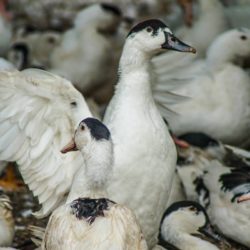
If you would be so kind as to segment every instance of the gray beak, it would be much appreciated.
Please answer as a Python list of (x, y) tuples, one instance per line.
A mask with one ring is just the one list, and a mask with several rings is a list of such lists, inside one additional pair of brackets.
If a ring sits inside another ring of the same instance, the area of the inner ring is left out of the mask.
[(181, 41), (172, 34), (167, 32), (164, 32), (165, 36), (165, 40), (166, 39), (164, 44), (162, 44), (162, 48), (165, 49), (178, 51), (183, 52), (187, 52), (196, 53), (196, 49), (188, 45)]
[(208, 237), (211, 238), (216, 241), (220, 241), (221, 239), (220, 235), (216, 233), (214, 229), (210, 224), (209, 222), (207, 225), (199, 229), (199, 231)]

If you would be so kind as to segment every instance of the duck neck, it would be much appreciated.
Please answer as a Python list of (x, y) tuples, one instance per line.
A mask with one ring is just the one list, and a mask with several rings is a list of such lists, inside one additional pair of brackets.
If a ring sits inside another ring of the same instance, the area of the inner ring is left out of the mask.
[(229, 43), (226, 40), (225, 42), (220, 38), (212, 44), (209, 48), (207, 54), (207, 60), (206, 60), (208, 68), (212, 71), (220, 70), (220, 69), (224, 68), (225, 65), (230, 64), (236, 63), (237, 65), (237, 57), (235, 52), (235, 48)]
[(116, 91), (119, 92), (122, 85), (123, 93), (126, 92), (125, 89), (130, 90), (131, 94), (134, 93), (140, 93), (141, 97), (143, 94), (148, 95), (151, 91), (151, 81), (150, 74), (151, 66), (150, 61), (151, 55), (139, 49), (134, 46), (130, 45), (130, 41), (127, 41), (124, 47), (119, 66), (119, 81), (117, 86)]
[(75, 177), (73, 183), (70, 193), (68, 197), (67, 202), (71, 202), (76, 199), (81, 197), (82, 198), (95, 198), (95, 199), (107, 197), (107, 193), (106, 189), (107, 187), (108, 181), (112, 172), (113, 160), (112, 156), (113, 152), (112, 146), (108, 142), (94, 141), (91, 146), (86, 147), (81, 151), (83, 155), (85, 164), (80, 168)]

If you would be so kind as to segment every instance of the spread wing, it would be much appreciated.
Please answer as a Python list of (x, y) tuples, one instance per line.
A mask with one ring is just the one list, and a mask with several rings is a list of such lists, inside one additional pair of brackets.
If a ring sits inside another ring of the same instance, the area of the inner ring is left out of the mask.
[(64, 155), (60, 153), (60, 149), (71, 139), (75, 128), (82, 119), (91, 115), (89, 110), (83, 98), (79, 92), (75, 90), (71, 83), (62, 78), (42, 70), (29, 69), (21, 72), (17, 71), (0, 72), (0, 161), (16, 161), (19, 166), (19, 169), (25, 182), (29, 187), (42, 205), (42, 207), (37, 216), (46, 216), (55, 208), (59, 205), (69, 190), (74, 176), (79, 167), (83, 162), (82, 156), (78, 152)]

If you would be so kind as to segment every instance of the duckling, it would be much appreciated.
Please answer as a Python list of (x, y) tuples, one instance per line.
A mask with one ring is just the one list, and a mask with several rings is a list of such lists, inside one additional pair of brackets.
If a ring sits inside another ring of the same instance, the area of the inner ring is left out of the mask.
[(207, 249), (205, 250), (234, 249), (247, 249), (246, 247), (237, 245), (232, 243), (225, 239), (225, 237), (217, 232), (215, 230), (211, 224), (208, 216), (204, 208), (199, 204), (195, 202), (191, 201), (181, 201), (172, 204), (165, 212), (162, 219), (160, 230), (160, 236), (162, 244), (167, 246), (172, 244), (174, 248), (167, 248), (169, 249), (194, 250)]
[(14, 236), (14, 219), (12, 213), (12, 208), (10, 200), (8, 196), (1, 191), (0, 190), (0, 248), (2, 249), (1, 247), (6, 247), (11, 246)]
[(113, 59), (114, 55), (111, 41), (114, 37), (115, 32), (119, 25), (121, 18), (121, 12), (116, 6), (107, 4), (95, 4), (86, 8), (78, 13), (74, 21), (74, 27), (63, 34), (62, 41), (60, 45), (54, 50), (51, 56), (51, 71), (55, 73), (60, 74), (70, 80), (80, 92), (86, 95), (92, 91), (97, 87), (108, 81), (113, 81), (116, 79), (108, 79), (114, 70), (114, 63)]
[(157, 234), (161, 217), (166, 207), (176, 163), (176, 154), (175, 147), (152, 96), (151, 67), (150, 59), (155, 54), (165, 49), (187, 52), (194, 52), (195, 50), (182, 42), (175, 37), (170, 30), (162, 21), (155, 19), (150, 19), (135, 25), (128, 34), (123, 50), (119, 66), (119, 80), (113, 97), (104, 116), (104, 122), (109, 128), (113, 136), (115, 157), (114, 168), (114, 177), (108, 188), (108, 191), (112, 199), (127, 206), (133, 210), (138, 218), (149, 247), (151, 248), (157, 243)]
[(85, 166), (81, 167), (75, 177), (73, 186), (67, 200), (66, 204), (56, 209), (52, 214), (49, 220), (45, 233), (42, 245), (42, 249), (55, 250), (60, 249), (108, 249), (136, 249), (148, 249), (145, 240), (142, 235), (139, 225), (134, 215), (131, 210), (124, 206), (116, 203), (108, 198), (106, 188), (112, 172), (113, 152), (113, 145), (110, 133), (107, 127), (97, 119), (91, 118), (85, 118), (79, 125), (74, 135), (74, 140), (64, 147), (61, 152), (64, 153), (71, 151), (79, 150), (83, 155), (85, 162)]
[(176, 135), (180, 135), (189, 132), (202, 132), (211, 135), (215, 138), (225, 143), (237, 146), (246, 146), (249, 136), (250, 115), (249, 102), (250, 94), (249, 73), (241, 66), (244, 62), (245, 58), (249, 57), (250, 53), (250, 29), (233, 29), (222, 34), (213, 42), (208, 51), (206, 60), (201, 62), (198, 71), (187, 79), (180, 79), (180, 82), (184, 82), (181, 88), (174, 91), (176, 94), (188, 97), (184, 103), (176, 103), (169, 107), (174, 111), (180, 115), (173, 115), (168, 117), (170, 127)]

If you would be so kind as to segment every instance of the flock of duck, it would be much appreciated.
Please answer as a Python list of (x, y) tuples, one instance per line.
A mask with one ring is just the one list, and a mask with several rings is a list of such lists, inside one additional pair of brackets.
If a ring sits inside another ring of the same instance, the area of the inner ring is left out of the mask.
[[(35, 243), (39, 249), (54, 250), (89, 249), (111, 250), (178, 249), (183, 250), (250, 249), (250, 152), (246, 150), (250, 147), (250, 80), (249, 67), (250, 45), (250, 28), (232, 27), (232, 20), (219, 0), (200, 0), (195, 4), (190, 1), (180, 0), (182, 8), (190, 11), (190, 3), (195, 9), (189, 16), (189, 27), (183, 24), (173, 33), (165, 23), (164, 17), (140, 20), (131, 27), (131, 20), (123, 17), (122, 11), (112, 4), (92, 4), (75, 14), (71, 28), (59, 33), (54, 31), (33, 31), (18, 28), (13, 39), (6, 12), (2, 15), (0, 28), (3, 35), (0, 39), (1, 56), (0, 65), (0, 171), (4, 171), (9, 162), (16, 162), (23, 180), (41, 205), (41, 209), (33, 214), (38, 219), (49, 217), (46, 228), (33, 227), (32, 232), (36, 237)], [(0, 249), (10, 249), (15, 232), (11, 201), (4, 191), (0, 195)], [(127, 12), (137, 12), (131, 9), (133, 5), (129, 5)], [(154, 1), (147, 3), (153, 8)], [(112, 87), (115, 82), (115, 90), (112, 94)]]

